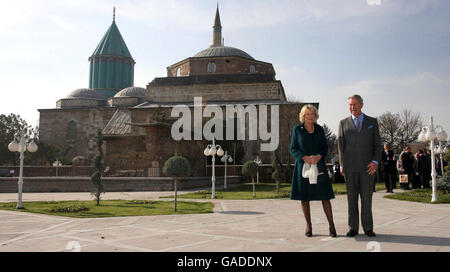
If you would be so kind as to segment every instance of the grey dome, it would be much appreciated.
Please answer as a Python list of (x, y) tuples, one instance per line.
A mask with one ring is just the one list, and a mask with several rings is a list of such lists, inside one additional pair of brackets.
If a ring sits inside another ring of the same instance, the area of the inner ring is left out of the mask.
[(127, 87), (118, 92), (114, 97), (132, 97), (145, 98), (147, 97), (146, 90), (145, 88), (139, 87)]
[(237, 56), (253, 60), (255, 59), (245, 52), (237, 48), (226, 46), (213, 46), (201, 51), (194, 56), (195, 57), (214, 57), (233, 56)]
[(88, 99), (101, 100), (105, 100), (105, 98), (102, 94), (98, 92), (93, 89), (85, 88), (80, 88), (69, 93), (66, 97), (66, 98), (81, 99)]

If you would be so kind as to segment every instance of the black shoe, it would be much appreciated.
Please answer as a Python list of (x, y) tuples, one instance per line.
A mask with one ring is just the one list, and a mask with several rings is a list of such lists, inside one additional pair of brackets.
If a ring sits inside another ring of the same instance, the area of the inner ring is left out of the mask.
[(334, 237), (333, 238), (337, 236), (337, 235), (336, 231), (334, 227), (333, 227), (329, 229), (330, 233), (330, 237)]
[(312, 237), (312, 229), (310, 226), (309, 230), (309, 232), (307, 228), (307, 231), (305, 232), (305, 236), (310, 237)]
[(354, 237), (359, 234), (358, 233), (356, 230), (349, 230), (346, 235), (348, 237)]
[(386, 193), (390, 193), (389, 189), (388, 191), (387, 189)]
[(371, 237), (376, 237), (376, 234), (371, 230), (365, 232), (366, 236)]

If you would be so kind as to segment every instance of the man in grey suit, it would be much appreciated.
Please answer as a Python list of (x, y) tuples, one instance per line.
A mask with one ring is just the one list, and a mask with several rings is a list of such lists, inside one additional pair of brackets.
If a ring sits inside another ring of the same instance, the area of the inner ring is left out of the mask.
[(341, 171), (345, 178), (347, 190), (348, 210), (348, 218), (349, 230), (347, 234), (348, 237), (353, 237), (358, 234), (359, 222), (358, 197), (361, 196), (361, 221), (363, 229), (366, 235), (370, 237), (376, 236), (373, 230), (372, 203), (372, 197), (376, 172), (382, 149), (380, 139), (379, 128), (377, 120), (362, 113), (363, 99), (358, 95), (353, 95), (348, 98), (348, 103), (351, 116), (340, 121), (338, 137), (339, 156), (341, 167)]

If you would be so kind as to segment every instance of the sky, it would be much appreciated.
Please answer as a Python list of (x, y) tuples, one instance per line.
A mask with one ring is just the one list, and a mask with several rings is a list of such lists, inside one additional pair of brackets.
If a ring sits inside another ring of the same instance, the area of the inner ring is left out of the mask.
[(272, 63), (288, 97), (303, 102), (319, 102), (319, 124), (326, 124), (337, 134), (339, 120), (349, 116), (347, 97), (357, 92), (364, 98), (364, 113), (376, 117), (388, 111), (394, 113), (407, 109), (420, 113), (424, 123), (428, 124), (430, 116), (450, 134), (450, 0), (348, 0), (344, 1), (326, 0), (224, 0), (220, 1), (168, 0), (164, 1), (148, 0), (93, 0), (0, 0), (2, 11), (0, 18), (0, 79), (1, 85), (0, 114), (17, 113), (32, 126), (38, 125), (39, 109), (55, 108), (56, 102), (75, 89), (88, 87), (89, 67), (88, 59), (112, 22), (112, 9), (116, 6), (116, 23), (136, 63), (134, 85), (145, 88), (154, 78), (166, 76), (166, 67), (193, 55), (206, 48), (212, 43), (212, 27), (217, 3), (219, 7), (225, 45), (239, 48), (258, 60)]

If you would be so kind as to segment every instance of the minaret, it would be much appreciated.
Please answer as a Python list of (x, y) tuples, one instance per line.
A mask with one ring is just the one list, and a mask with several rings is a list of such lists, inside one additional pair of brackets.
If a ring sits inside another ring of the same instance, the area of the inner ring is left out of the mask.
[(135, 62), (130, 53), (119, 31), (115, 22), (115, 7), (113, 10), (113, 20), (111, 25), (104, 35), (91, 57), (89, 57), (90, 65), (90, 70), (89, 87), (98, 91), (106, 97), (111, 97), (124, 88), (133, 86), (134, 82), (134, 66)]
[(216, 13), (215, 17), (213, 29), (213, 42), (212, 46), (221, 46), (222, 44), (222, 29), (219, 12), (218, 5), (217, 3), (217, 5)]

